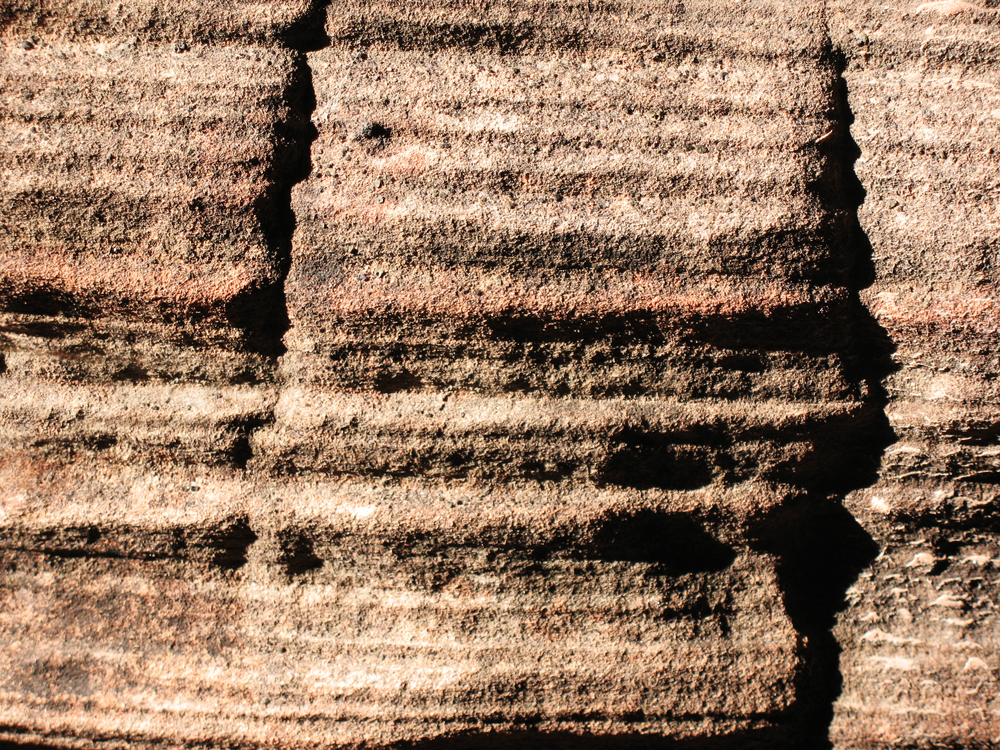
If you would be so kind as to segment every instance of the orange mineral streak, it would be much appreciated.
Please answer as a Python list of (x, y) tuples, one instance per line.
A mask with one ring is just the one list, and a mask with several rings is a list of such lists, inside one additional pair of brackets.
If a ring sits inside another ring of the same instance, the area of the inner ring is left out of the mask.
[(877, 320), (892, 334), (918, 331), (939, 333), (948, 332), (960, 332), (972, 334), (994, 334), (1000, 331), (1000, 299), (993, 290), (967, 290), (951, 293), (933, 293), (932, 298), (918, 292), (870, 291), (863, 294), (863, 300)]
[(381, 171), (389, 174), (397, 178), (414, 178), (426, 171), (428, 158), (425, 150), (419, 146), (413, 146), (381, 162)]
[(19, 516), (41, 506), (51, 507), (57, 503), (61, 504), (71, 495), (74, 487), (78, 485), (79, 477), (75, 470), (67, 470), (64, 463), (55, 458), (33, 455), (25, 451), (12, 450), (0, 458), (0, 521)]
[(205, 269), (204, 265), (180, 262), (153, 265), (149, 259), (136, 257), (96, 257), (80, 256), (72, 259), (52, 249), (44, 248), (34, 253), (10, 252), (0, 256), (0, 282), (28, 289), (52, 289), (79, 297), (112, 297), (127, 303), (161, 301), (180, 306), (208, 306), (229, 300), (252, 285), (254, 277), (244, 264), (238, 264), (216, 271)]
[(588, 278), (572, 282), (538, 282), (507, 276), (475, 277), (459, 272), (435, 271), (395, 277), (390, 270), (380, 279), (369, 274), (363, 279), (351, 276), (328, 288), (323, 295), (324, 309), (345, 315), (365, 314), (380, 311), (394, 311), (416, 314), (472, 317), (508, 314), (542, 315), (560, 317), (637, 312), (663, 313), (698, 316), (728, 316), (752, 313), (771, 315), (777, 311), (809, 304), (832, 303), (845, 295), (837, 290), (813, 290), (790, 287), (786, 284), (763, 284), (756, 286), (724, 280), (704, 284), (694, 288), (678, 288), (676, 280), (652, 274)]

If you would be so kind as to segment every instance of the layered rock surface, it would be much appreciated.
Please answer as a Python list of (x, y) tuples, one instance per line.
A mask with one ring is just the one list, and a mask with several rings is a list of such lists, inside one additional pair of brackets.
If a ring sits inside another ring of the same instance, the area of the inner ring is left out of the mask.
[(293, 218), (288, 207), (288, 190), (309, 169), (311, 82), (302, 48), (312, 41), (294, 26), (310, 19), (307, 3), (238, 4), (233, 11), (187, 3), (7, 3), (0, 21), (5, 40), (3, 78), (2, 302), (6, 368), (15, 376), (67, 382), (150, 381), (254, 382), (269, 379), (269, 358), (278, 353), (285, 324), (283, 283)]
[(848, 506), (881, 544), (881, 556), (849, 592), (851, 605), (838, 626), (844, 683), (833, 734), (844, 747), (936, 746), (989, 747), (1000, 737), (996, 700), (998, 659), (996, 592), (998, 550), (995, 521), (998, 480), (997, 383), (997, 245), (1000, 112), (996, 10), (962, 1), (893, 7), (864, 3), (840, 4), (830, 20), (849, 61), (845, 71), (856, 121), (852, 132), (862, 151), (856, 170), (869, 193), (859, 215), (873, 246), (877, 280), (863, 297), (892, 342), (894, 371), (887, 380), (888, 415), (898, 441), (887, 450), (878, 484), (852, 497)]
[[(402, 743), (662, 746), (669, 739), (737, 747), (822, 746), (839, 680), (832, 626), (845, 590), (879, 549), (839, 502), (842, 497), (886, 549), (855, 585), (838, 627), (844, 683), (832, 735), (844, 747), (954, 740), (984, 703), (993, 676), (989, 638), (945, 640), (934, 612), (989, 607), (960, 592), (942, 566), (986, 566), (976, 589), (990, 586), (989, 502), (978, 495), (960, 505), (927, 467), (980, 490), (990, 482), (989, 295), (961, 308), (958, 281), (989, 289), (989, 272), (926, 253), (930, 225), (895, 217), (904, 183), (947, 184), (934, 155), (915, 166), (862, 106), (889, 85), (921, 85), (907, 65), (925, 65), (928, 47), (913, 47), (914, 25), (929, 17), (967, 31), (965, 82), (988, 98), (991, 11), (934, 3), (901, 20), (885, 9), (807, 2), (367, 3), (13, 2), (0, 9), (3, 78), (0, 425), (0, 559), (2, 567), (0, 738), (54, 746), (383, 746)], [(915, 681), (887, 704), (883, 674), (941, 668), (964, 690), (931, 706)], [(955, 258), (991, 258), (989, 230), (965, 214), (935, 232)], [(960, 316), (914, 312), (911, 298), (949, 268)], [(942, 589), (899, 630), (882, 618), (903, 577), (918, 598)], [(890, 335), (915, 367), (886, 381), (896, 444), (875, 487), (882, 450), (893, 438), (883, 408)], [(929, 407), (938, 387), (966, 400), (959, 412)], [(988, 212), (985, 162), (968, 194)], [(986, 98), (971, 115), (987, 149)], [(958, 320), (962, 336), (942, 344), (937, 326)], [(933, 369), (956, 363), (970, 363), (945, 383)], [(973, 210), (953, 191), (953, 215)], [(921, 710), (945, 717), (928, 730)]]

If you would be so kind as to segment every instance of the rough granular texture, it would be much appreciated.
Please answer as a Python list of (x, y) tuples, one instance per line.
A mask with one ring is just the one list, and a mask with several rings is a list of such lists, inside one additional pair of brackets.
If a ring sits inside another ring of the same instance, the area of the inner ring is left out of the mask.
[(894, 371), (885, 383), (890, 397), (888, 413), (897, 441), (886, 453), (878, 483), (850, 497), (848, 506), (880, 542), (881, 556), (849, 591), (850, 606), (838, 624), (844, 687), (832, 735), (842, 747), (994, 747), (1000, 739), (997, 670), (1000, 664), (996, 597), (1000, 559), (996, 519), (1000, 473), (998, 414), (998, 249), (1000, 152), (998, 10), (962, 2), (937, 2), (898, 8), (854, 2), (841, 4), (831, 19), (839, 42), (850, 54), (846, 75), (856, 119), (853, 132), (863, 154), (856, 168), (869, 193), (859, 215), (874, 248), (878, 280), (862, 296), (892, 342)]
[(996, 75), (998, 10), (958, 1), (895, 6), (813, 0), (549, 2), (247, 0), (9, 0), (0, 9), (0, 638), (0, 742), (36, 747), (110, 748), (523, 747), (841, 748), (989, 746), (997, 736), (994, 629), (996, 430)]

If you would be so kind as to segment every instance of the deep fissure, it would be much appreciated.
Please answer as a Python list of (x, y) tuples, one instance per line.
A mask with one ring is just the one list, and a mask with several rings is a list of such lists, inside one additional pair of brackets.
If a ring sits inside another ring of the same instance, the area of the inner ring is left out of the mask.
[[(857, 215), (866, 194), (852, 167), (861, 152), (849, 131), (853, 120), (844, 73), (846, 56), (830, 43), (827, 52), (836, 73), (835, 136), (816, 146), (835, 164), (820, 194), (826, 205), (849, 213), (846, 241), (853, 246), (853, 262), (848, 273), (853, 315), (850, 349), (842, 352), (859, 386), (866, 414), (852, 417), (854, 428), (845, 422), (843, 440), (857, 439), (864, 447), (854, 452), (863, 459), (845, 474), (847, 463), (838, 470), (842, 478), (826, 492), (822, 484), (813, 486), (797, 501), (786, 504), (759, 522), (755, 545), (778, 556), (785, 602), (794, 623), (808, 643), (793, 721), (799, 725), (800, 738), (811, 747), (829, 747), (828, 732), (841, 682), (838, 666), (839, 647), (831, 631), (838, 611), (844, 606), (844, 591), (878, 552), (877, 544), (840, 503), (845, 493), (870, 485), (875, 479), (882, 453), (894, 438), (884, 411), (888, 400), (882, 382), (891, 370), (892, 342), (861, 301), (859, 291), (874, 281), (871, 245)], [(291, 576), (319, 568), (323, 561), (314, 554), (312, 541), (300, 536), (287, 541), (284, 562)], [(287, 275), (295, 223), (293, 214), (282, 230), (283, 280)], [(736, 338), (759, 343), (761, 334), (775, 336), (779, 346), (788, 346), (787, 336), (775, 334), (773, 326), (767, 325)], [(497, 320), (497, 325), (512, 328), (506, 335), (521, 341), (525, 325), (539, 325), (532, 319), (522, 323)], [(736, 747), (725, 738), (694, 742), (691, 747)], [(309, 107), (303, 108), (311, 114), (316, 105), (311, 79), (307, 82)], [(718, 336), (733, 337), (728, 321), (718, 323)], [(410, 375), (412, 383), (403, 389), (422, 386), (419, 376)], [(387, 381), (378, 389), (393, 393), (397, 388)], [(303, 53), (303, 73), (314, 74)], [(567, 331), (568, 339), (579, 340), (579, 331)], [(585, 747), (579, 740), (567, 740), (572, 747)], [(755, 739), (741, 736), (739, 746)], [(315, 129), (309, 133), (308, 143), (316, 139)], [(670, 747), (686, 745), (664, 740)], [(297, 181), (311, 173), (311, 165)], [(286, 312), (281, 332), (287, 330)], [(546, 324), (544, 336), (553, 335)], [(796, 330), (790, 321), (789, 333)], [(620, 471), (630, 472), (626, 464)]]
[(847, 493), (875, 484), (884, 450), (896, 440), (885, 410), (889, 400), (882, 381), (894, 370), (892, 340), (860, 300), (860, 291), (875, 281), (872, 245), (859, 220), (859, 210), (867, 194), (853, 167), (862, 152), (849, 131), (854, 120), (845, 73), (848, 61), (845, 53), (834, 45), (827, 28), (829, 52), (836, 73), (835, 132), (821, 148), (838, 162), (825, 201), (850, 211), (849, 241), (855, 246), (854, 264), (849, 273), (853, 312), (852, 350), (844, 353), (854, 374), (869, 417), (863, 418), (856, 438), (863, 446), (853, 471), (846, 474), (846, 480), (813, 489), (803, 499), (780, 508), (759, 529), (758, 544), (779, 555), (779, 573), (789, 614), (806, 640), (806, 662), (798, 687), (797, 711), (806, 748), (831, 748), (830, 732), (836, 703), (844, 681), (839, 667), (841, 648), (832, 631), (838, 614), (847, 606), (846, 591), (880, 552), (875, 540), (842, 504)]

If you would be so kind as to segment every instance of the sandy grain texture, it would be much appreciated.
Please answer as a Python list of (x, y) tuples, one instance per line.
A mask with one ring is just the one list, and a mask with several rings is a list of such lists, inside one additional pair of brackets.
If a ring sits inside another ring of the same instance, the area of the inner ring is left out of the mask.
[(995, 435), (996, 9), (960, 1), (893, 6), (809, 1), (419, 2), (12, 0), (0, 7), (0, 626), (0, 741), (30, 746), (88, 748), (541, 747), (759, 748), (988, 746), (1000, 732), (992, 715), (997, 645), (993, 632)]
[(863, 296), (892, 341), (895, 371), (885, 383), (891, 400), (888, 415), (898, 439), (884, 459), (879, 483), (852, 498), (848, 505), (882, 545), (881, 556), (850, 592), (850, 604), (836, 631), (846, 650), (842, 662), (845, 690), (838, 703), (833, 735), (844, 747), (991, 747), (1000, 733), (995, 707), (998, 644), (995, 635), (995, 532), (997, 425), (997, 263), (998, 86), (996, 31), (1000, 16), (990, 3), (938, 2), (888, 5), (857, 3), (835, 5), (832, 27), (849, 60), (845, 74), (856, 121), (852, 132), (862, 151), (856, 170), (869, 192), (859, 215), (874, 248), (877, 281)]

